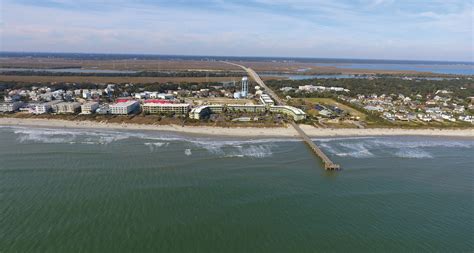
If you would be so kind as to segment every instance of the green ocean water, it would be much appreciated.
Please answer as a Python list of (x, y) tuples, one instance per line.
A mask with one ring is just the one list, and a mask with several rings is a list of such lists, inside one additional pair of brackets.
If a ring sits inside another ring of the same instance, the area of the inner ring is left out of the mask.
[(187, 137), (155, 132), (127, 132), (96, 130), (72, 130), (0, 127), (0, 252), (472, 252), (474, 248), (474, 205), (473, 198), (474, 168), (474, 140), (468, 139), (414, 137), (397, 137), (318, 139), (314, 140), (345, 170), (337, 173), (324, 172), (319, 163), (302, 142), (282, 139), (261, 139), (257, 140), (193, 137)]

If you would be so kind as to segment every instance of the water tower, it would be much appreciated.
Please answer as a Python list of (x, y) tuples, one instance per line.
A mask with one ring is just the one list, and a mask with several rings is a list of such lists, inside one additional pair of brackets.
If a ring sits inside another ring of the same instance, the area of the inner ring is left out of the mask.
[(248, 95), (248, 79), (245, 75), (242, 79), (242, 84), (241, 97), (246, 98)]

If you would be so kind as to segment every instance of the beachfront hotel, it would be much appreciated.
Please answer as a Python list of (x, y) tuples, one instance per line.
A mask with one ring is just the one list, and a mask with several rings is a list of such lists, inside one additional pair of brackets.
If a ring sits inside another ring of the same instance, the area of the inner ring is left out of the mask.
[(49, 101), (51, 102), (37, 104), (35, 105), (33, 110), (31, 112), (35, 114), (43, 114), (48, 113), (52, 110), (52, 106), (61, 102), (62, 101)]
[(160, 114), (173, 113), (183, 115), (185, 115), (188, 111), (191, 105), (187, 104), (181, 104), (161, 103), (147, 103), (143, 104), (142, 108), (145, 113), (152, 114)]
[(75, 113), (79, 111), (81, 106), (81, 104), (77, 102), (61, 102), (53, 105), (52, 106), (52, 111), (55, 113), (62, 114), (71, 113)]
[(96, 112), (96, 111), (99, 107), (99, 103), (97, 102), (87, 102), (81, 105), (81, 113), (84, 114), (91, 114)]
[(24, 103), (20, 101), (15, 101), (17, 102), (4, 103), (0, 103), (0, 112), (14, 112), (20, 109), (24, 104)]
[(269, 111), (275, 113), (280, 113), (291, 116), (295, 121), (299, 121), (306, 118), (306, 114), (300, 109), (290, 106), (280, 106), (250, 105), (205, 105), (194, 108), (190, 111), (189, 116), (191, 119), (195, 119), (197, 120), (205, 118), (214, 113), (220, 113), (224, 111), (224, 109), (231, 112), (236, 112), (259, 113), (263, 113)]
[(244, 105), (234, 104), (230, 104), (226, 106), (226, 107), (228, 111), (237, 112), (253, 112), (251, 113), (265, 112), (266, 110), (266, 106), (264, 105)]
[(270, 112), (279, 113), (285, 114), (291, 116), (296, 121), (304, 120), (306, 118), (306, 114), (300, 109), (295, 107), (289, 106), (270, 106)]
[(137, 101), (131, 100), (126, 101), (120, 102), (110, 105), (109, 110), (110, 108), (110, 113), (116, 115), (127, 115), (131, 113), (139, 108), (139, 104)]
[(220, 113), (224, 111), (224, 105), (218, 105), (214, 104), (216, 105), (204, 105), (197, 107), (193, 108), (189, 114), (190, 119), (194, 119), (198, 120), (203, 119), (207, 117), (211, 114), (216, 113)]

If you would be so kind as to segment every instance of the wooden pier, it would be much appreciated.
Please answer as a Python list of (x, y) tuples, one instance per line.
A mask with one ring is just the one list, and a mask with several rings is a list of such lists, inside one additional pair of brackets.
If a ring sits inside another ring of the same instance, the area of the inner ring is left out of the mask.
[(295, 122), (291, 122), (291, 124), (294, 128), (299, 134), (303, 140), (314, 153), (322, 160), (325, 170), (332, 171), (336, 171), (341, 169), (340, 165), (333, 163), (330, 159), (307, 135)]
[[(330, 171), (336, 171), (341, 169), (340, 165), (333, 163), (330, 159), (308, 136), (293, 120), (290, 123), (310, 149), (322, 160), (325, 170)], [(281, 105), (285, 105), (284, 101), (281, 100), (263, 81), (255, 71), (250, 68), (237, 64), (229, 62), (223, 62), (225, 63), (237, 66), (245, 70), (254, 81), (263, 88), (264, 88), (269, 95), (274, 99), (277, 104)]]

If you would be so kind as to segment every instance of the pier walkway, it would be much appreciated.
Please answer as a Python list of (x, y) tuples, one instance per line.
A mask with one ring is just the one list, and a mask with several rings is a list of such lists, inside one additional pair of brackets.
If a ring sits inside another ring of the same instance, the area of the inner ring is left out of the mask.
[[(303, 140), (314, 153), (322, 160), (325, 170), (333, 171), (336, 170), (341, 170), (340, 165), (333, 163), (327, 155), (318, 147), (300, 127), (293, 121), (289, 122), (292, 126), (298, 133)], [(254, 70), (241, 65), (229, 62), (223, 62), (225, 63), (240, 67), (245, 70), (252, 79), (265, 90), (268, 95), (273, 98), (278, 105), (286, 105), (273, 90), (268, 87)]]
[(333, 163), (330, 159), (307, 135), (295, 122), (290, 123), (299, 134), (300, 136), (303, 140), (309, 147), (322, 161), (324, 165), (325, 170), (340, 170), (340, 165)]

